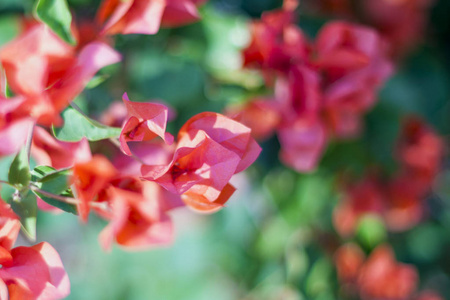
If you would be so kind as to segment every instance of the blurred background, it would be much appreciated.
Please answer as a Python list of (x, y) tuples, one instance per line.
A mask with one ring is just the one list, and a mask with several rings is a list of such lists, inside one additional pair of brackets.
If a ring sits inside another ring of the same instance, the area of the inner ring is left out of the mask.
[[(161, 299), (165, 300), (300, 299), (382, 299), (355, 293), (337, 270), (338, 261), (336, 251), (349, 242), (358, 246), (367, 258), (380, 245), (391, 245), (396, 261), (415, 266), (419, 278), (414, 285), (417, 291), (431, 290), (441, 295), (441, 299), (450, 299), (450, 187), (450, 164), (446, 155), (424, 203), (424, 216), (414, 226), (400, 232), (392, 232), (378, 216), (370, 214), (360, 220), (352, 237), (342, 237), (337, 231), (333, 222), (333, 213), (346, 193), (341, 184), (343, 178), (362, 178), (373, 169), (382, 174), (393, 174), (398, 168), (394, 150), (406, 116), (415, 115), (428, 124), (442, 140), (447, 149), (450, 129), (450, 0), (427, 1), (397, 0), (418, 3), (408, 25), (419, 22), (424, 34), (408, 40), (395, 56), (395, 72), (379, 93), (377, 105), (364, 117), (364, 131), (357, 139), (331, 141), (316, 170), (307, 174), (300, 174), (282, 165), (278, 159), (279, 144), (275, 136), (261, 143), (263, 151), (256, 164), (247, 172), (234, 177), (232, 182), (238, 189), (225, 208), (212, 215), (199, 215), (183, 207), (171, 214), (176, 226), (177, 237), (173, 247), (133, 253), (114, 247), (111, 253), (105, 253), (98, 244), (97, 235), (107, 223), (93, 216), (87, 225), (81, 224), (76, 216), (65, 214), (57, 215), (41, 212), (38, 217), (38, 241), (49, 241), (59, 253), (71, 280), (72, 292), (68, 299)], [(211, 0), (201, 8), (202, 21), (178, 29), (164, 29), (154, 36), (127, 35), (115, 37), (115, 48), (125, 56), (123, 62), (101, 71), (99, 84), (93, 84), (75, 101), (95, 118), (114, 101), (119, 101), (124, 90), (135, 100), (162, 99), (175, 110), (176, 118), (169, 124), (169, 131), (173, 133), (190, 117), (202, 111), (223, 112), (227, 106), (245, 102), (253, 97), (271, 94), (259, 72), (242, 68), (241, 50), (250, 42), (249, 22), (266, 11), (279, 8), (283, 1), (267, 0)], [(304, 0), (298, 10), (298, 25), (312, 40), (324, 24), (331, 20), (346, 20), (371, 26), (377, 25), (363, 9), (365, 0), (354, 1)], [(32, 10), (32, 0), (1, 0), (0, 5), (0, 44), (4, 44), (20, 33), (20, 17)], [(94, 18), (99, 1), (85, 0), (69, 0), (69, 4), (79, 20)], [(102, 143), (93, 143), (91, 149), (101, 151)], [(385, 299), (408, 299), (400, 295)], [(352, 269), (351, 258), (344, 265)]]

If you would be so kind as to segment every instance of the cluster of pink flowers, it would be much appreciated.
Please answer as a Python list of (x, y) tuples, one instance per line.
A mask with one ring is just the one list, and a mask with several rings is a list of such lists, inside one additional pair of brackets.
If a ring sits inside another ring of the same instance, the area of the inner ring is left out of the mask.
[[(362, 116), (375, 104), (377, 92), (392, 72), (393, 67), (387, 56), (385, 43), (375, 30), (362, 26), (340, 21), (328, 22), (319, 32), (314, 42), (310, 42), (300, 28), (293, 23), (296, 1), (285, 1), (282, 9), (264, 13), (261, 20), (252, 24), (252, 37), (250, 45), (243, 52), (245, 67), (258, 68), (262, 71), (268, 85), (274, 85), (275, 95), (272, 99), (257, 99), (249, 102), (242, 106), (231, 108), (229, 114), (250, 127), (258, 138), (263, 139), (276, 132), (281, 145), (280, 159), (288, 166), (300, 172), (309, 171), (316, 167), (328, 141), (333, 138), (348, 138), (358, 135), (362, 126)], [(270, 118), (258, 118), (264, 114)]]
[(425, 290), (419, 293), (416, 292), (419, 279), (418, 271), (414, 266), (397, 262), (393, 250), (387, 245), (380, 245), (370, 253), (370, 256), (366, 258), (364, 253), (358, 245), (352, 243), (348, 243), (341, 246), (336, 252), (334, 256), (338, 277), (342, 284), (342, 292), (359, 295), (362, 300), (442, 300), (443, 298), (434, 291)]
[(407, 230), (418, 224), (426, 216), (426, 200), (439, 169), (444, 155), (444, 141), (428, 126), (420, 120), (412, 118), (405, 122), (399, 140), (397, 150), (397, 159), (401, 168), (388, 180), (383, 180), (382, 176), (369, 175), (358, 182), (347, 184), (344, 190), (344, 196), (336, 207), (333, 216), (334, 225), (339, 234), (346, 237), (351, 236), (354, 232), (359, 220), (366, 214), (376, 214), (383, 218), (388, 228), (393, 231), (402, 231)]
[[(104, 155), (92, 154), (86, 137), (78, 142), (65, 142), (55, 139), (49, 130), (50, 126), (60, 126), (64, 123), (60, 115), (101, 68), (119, 62), (122, 56), (111, 47), (112, 40), (108, 35), (133, 33), (155, 34), (161, 26), (178, 26), (198, 20), (197, 6), (204, 2), (195, 0), (136, 0), (124, 1), (104, 0), (99, 9), (95, 25), (73, 27), (73, 34), (78, 38), (78, 45), (72, 46), (64, 42), (45, 25), (32, 20), (23, 19), (24, 31), (19, 37), (0, 49), (0, 62), (2, 69), (0, 105), (0, 156), (16, 154), (29, 143), (29, 153), (39, 165), (70, 170), (69, 183), (74, 198), (38, 190), (42, 194), (75, 206), (82, 221), (87, 221), (89, 213), (93, 211), (110, 222), (98, 237), (102, 246), (108, 250), (114, 242), (128, 249), (147, 249), (151, 247), (170, 244), (173, 239), (173, 226), (168, 212), (176, 207), (187, 206), (197, 211), (211, 213), (223, 207), (235, 190), (229, 182), (233, 175), (246, 169), (255, 161), (261, 150), (250, 134), (251, 130), (237, 121), (216, 113), (205, 112), (192, 117), (180, 130), (175, 143), (172, 134), (165, 132), (170, 110), (166, 106), (156, 103), (131, 102), (124, 94), (122, 115), (114, 120), (123, 127), (118, 139), (112, 139), (121, 151), (111, 163)], [(7, 203), (0, 199), (0, 299), (59, 299), (68, 295), (70, 288), (68, 278), (58, 254), (49, 244), (43, 243), (30, 247), (12, 248), (21, 226), (19, 218)], [(37, 197), (39, 209), (54, 211), (60, 210)], [(15, 186), (18, 193), (36, 191), (37, 186)]]
[(389, 47), (389, 53), (395, 57), (402, 57), (415, 47), (424, 38), (428, 20), (428, 11), (435, 0), (367, 0), (361, 1), (358, 10), (351, 0), (314, 0), (312, 1), (306, 1), (308, 6), (316, 10), (348, 19), (353, 20), (358, 19), (357, 12), (361, 14), (365, 23), (377, 29), (384, 38), (388, 41)]
[[(370, 175), (355, 183), (347, 184), (344, 190), (344, 195), (336, 207), (333, 216), (333, 221), (336, 231), (344, 238), (352, 238), (356, 228), (364, 216), (370, 215), (378, 215), (384, 222), (389, 230), (394, 232), (405, 231), (417, 225), (426, 215), (426, 200), (434, 180), (438, 173), (444, 153), (444, 142), (434, 131), (421, 120), (414, 118), (410, 118), (404, 123), (397, 147), (397, 160), (400, 165), (399, 170), (388, 180), (383, 180), (380, 176)], [(345, 293), (358, 294), (362, 299), (373, 300), (402, 300), (406, 299), (429, 300), (438, 300), (442, 299), (437, 293), (430, 291), (416, 292), (419, 281), (419, 275), (417, 269), (412, 265), (398, 263), (390, 246), (386, 245), (379, 245), (366, 259), (364, 252), (355, 243), (345, 243), (335, 253), (335, 262), (339, 279)]]
[(119, 153), (112, 164), (105, 157), (97, 155), (90, 160), (75, 163), (72, 181), (79, 199), (78, 210), (82, 220), (86, 221), (91, 208), (101, 216), (111, 221), (100, 235), (100, 241), (105, 248), (109, 248), (112, 241), (116, 241), (119, 245), (129, 248), (145, 248), (172, 243), (173, 235), (173, 227), (167, 212), (173, 209), (185, 205), (196, 211), (210, 213), (221, 209), (236, 190), (229, 182), (233, 175), (246, 169), (255, 161), (261, 149), (251, 136), (249, 128), (218, 113), (206, 112), (197, 115), (188, 120), (178, 133), (177, 143), (173, 143), (174, 137), (165, 131), (168, 115), (168, 108), (158, 103), (131, 102), (125, 93), (123, 103), (128, 112), (120, 136), (120, 147), (123, 153)]

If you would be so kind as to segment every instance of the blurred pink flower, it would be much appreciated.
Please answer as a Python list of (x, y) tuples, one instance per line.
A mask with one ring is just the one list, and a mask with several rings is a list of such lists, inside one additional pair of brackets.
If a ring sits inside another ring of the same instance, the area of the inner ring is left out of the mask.
[(415, 266), (400, 263), (396, 261), (393, 251), (388, 245), (381, 245), (374, 250), (364, 264), (360, 272), (358, 282), (361, 298), (365, 300), (406, 300), (411, 299), (417, 287), (419, 278)]
[[(174, 238), (174, 234), (173, 225), (164, 208), (168, 210), (180, 205), (181, 200), (174, 204), (172, 195), (153, 182), (142, 182), (136, 177), (122, 177), (110, 182), (110, 186), (100, 193), (99, 197), (99, 201), (108, 201), (112, 211), (109, 216), (104, 214), (102, 215), (111, 220), (108, 226), (104, 228), (99, 237), (100, 243), (104, 249), (109, 250), (113, 241), (119, 245), (130, 250), (148, 249), (150, 247), (162, 246), (171, 244)], [(164, 204), (170, 201), (174, 206)]]
[(53, 123), (57, 125), (61, 123), (60, 113), (82, 90), (99, 69), (119, 61), (121, 56), (107, 45), (100, 42), (92, 42), (85, 46), (80, 52), (76, 53), (75, 48), (62, 41), (43, 24), (39, 24), (31, 27), (19, 37), (0, 49), (0, 62), (4, 69), (11, 90), (18, 96), (24, 97), (23, 104), (10, 116), (14, 119), (23, 116), (30, 116), (37, 120), (39, 124), (48, 126)]
[(97, 15), (97, 19), (100, 24), (104, 24), (103, 33), (110, 34), (156, 34), (161, 26), (171, 27), (185, 25), (197, 21), (200, 17), (196, 8), (206, 0), (131, 0), (127, 1), (113, 0), (104, 0), (102, 3)]

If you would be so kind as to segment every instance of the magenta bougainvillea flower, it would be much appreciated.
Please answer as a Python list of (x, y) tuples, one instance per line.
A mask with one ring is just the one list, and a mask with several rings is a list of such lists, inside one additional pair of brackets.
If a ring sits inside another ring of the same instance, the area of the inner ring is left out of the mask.
[(103, 33), (112, 34), (156, 34), (161, 26), (165, 26), (169, 27), (185, 25), (199, 20), (199, 15), (196, 7), (207, 0), (131, 0), (127, 1), (113, 0), (104, 0), (97, 14), (97, 19), (100, 24), (104, 24)]
[(44, 25), (39, 24), (31, 27), (18, 38), (3, 47), (0, 51), (0, 62), (5, 72), (8, 83), (14, 94), (23, 98), (23, 104), (11, 115), (14, 119), (23, 116), (31, 116), (41, 125), (61, 124), (61, 119), (59, 114), (81, 91), (98, 70), (107, 65), (120, 61), (120, 55), (106, 44), (99, 42), (89, 43), (78, 52), (72, 47), (61, 40)]
[[(294, 24), (294, 11), (297, 1), (285, 1), (282, 9), (264, 13), (261, 20), (253, 23), (251, 28), (252, 36), (251, 42), (243, 52), (244, 66), (261, 69), (268, 85), (274, 84), (274, 99), (270, 105), (277, 108), (280, 122), (274, 125), (281, 145), (280, 159), (288, 166), (300, 172), (312, 171), (317, 165), (329, 139), (334, 138), (352, 138), (360, 133), (362, 126), (361, 118), (376, 103), (376, 93), (392, 72), (392, 63), (388, 60), (386, 45), (376, 31), (367, 27), (340, 21), (328, 22), (319, 32), (314, 42), (308, 41), (299, 27)], [(253, 116), (249, 115), (241, 121), (252, 127), (258, 120), (249, 120)]]
[(125, 154), (130, 155), (132, 154), (128, 146), (128, 142), (145, 141), (151, 140), (158, 136), (162, 138), (169, 145), (173, 143), (173, 137), (170, 133), (166, 133), (166, 126), (168, 118), (168, 108), (161, 104), (155, 103), (131, 102), (128, 98), (126, 92), (123, 96), (123, 101), (130, 117), (122, 127), (122, 131), (119, 138), (122, 150)]
[(9, 205), (0, 199), (0, 299), (18, 300), (27, 299), (31, 300), (60, 299), (65, 298), (70, 292), (70, 283), (61, 261), (59, 255), (51, 245), (45, 242), (29, 247), (20, 247), (12, 248), (19, 232), (20, 228), (19, 218), (14, 214)]
[(172, 161), (167, 165), (142, 165), (142, 174), (145, 179), (157, 182), (169, 191), (181, 195), (183, 200), (190, 207), (198, 211), (213, 212), (223, 207), (223, 205), (234, 192), (234, 188), (228, 183), (233, 175), (246, 169), (255, 161), (261, 150), (257, 143), (251, 136), (249, 128), (235, 121), (217, 113), (206, 112), (198, 114), (186, 122), (179, 132), (177, 146), (174, 152)]

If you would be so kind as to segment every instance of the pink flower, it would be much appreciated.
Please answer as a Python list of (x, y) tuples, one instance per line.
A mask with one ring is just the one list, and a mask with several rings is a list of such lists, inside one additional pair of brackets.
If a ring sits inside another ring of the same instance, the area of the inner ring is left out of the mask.
[(128, 146), (128, 142), (139, 141), (146, 141), (151, 140), (157, 136), (161, 137), (169, 145), (173, 143), (173, 136), (169, 133), (165, 133), (168, 116), (168, 108), (162, 104), (153, 103), (131, 102), (128, 98), (126, 92), (123, 97), (123, 100), (130, 117), (123, 126), (120, 136), (120, 142), (122, 151), (127, 155), (131, 155), (131, 152)]
[(410, 299), (416, 289), (418, 282), (418, 273), (414, 266), (400, 263), (396, 261), (393, 251), (389, 246), (381, 245), (375, 249), (365, 263), (360, 272), (358, 282), (360, 290), (361, 299), (380, 300), (403, 300)]
[(118, 175), (117, 171), (111, 163), (104, 157), (99, 155), (94, 155), (90, 161), (84, 162), (76, 162), (73, 168), (73, 175), (70, 182), (74, 185), (74, 192), (79, 202), (77, 206), (79, 215), (82, 221), (86, 222), (91, 209), (90, 204), (99, 193), (107, 187), (110, 181)]
[(92, 157), (88, 141), (84, 139), (79, 142), (64, 142), (56, 140), (55, 138), (42, 127), (35, 127), (33, 137), (33, 142), (31, 150), (31, 154), (39, 165), (45, 165), (54, 167), (55, 169), (59, 169), (71, 167), (76, 162), (80, 162), (89, 161)]
[(386, 224), (391, 231), (404, 231), (410, 229), (419, 223), (423, 218), (425, 214), (425, 195), (423, 190), (418, 186), (415, 183), (407, 173), (401, 174), (392, 180), (387, 188), (387, 208), (384, 216)]
[(335, 21), (326, 24), (319, 32), (315, 43), (316, 57), (313, 62), (321, 69), (326, 71), (331, 80), (341, 77), (349, 72), (361, 69), (370, 65), (381, 56), (386, 54), (385, 45), (376, 31), (368, 27), (360, 26), (345, 22)]
[(0, 299), (7, 299), (16, 300), (34, 300), (61, 299), (66, 297), (70, 292), (70, 285), (69, 280), (58, 254), (52, 246), (45, 242), (29, 247), (20, 247), (12, 248), (20, 229), (19, 219), (11, 209), (4, 201), (0, 199)]
[(20, 230), (20, 223), (19, 219), (16, 215), (12, 210), (10, 206), (0, 198), (0, 265), (7, 259), (11, 259), (9, 252), (13, 246)]
[(173, 155), (172, 161), (167, 165), (143, 165), (142, 172), (144, 179), (155, 181), (171, 192), (182, 195), (182, 200), (193, 209), (206, 212), (214, 212), (221, 208), (235, 190), (228, 182), (233, 175), (246, 169), (255, 161), (261, 150), (255, 141), (251, 136), (249, 128), (231, 119), (216, 113), (205, 112), (197, 115), (187, 121), (178, 134), (178, 144)]
[(285, 123), (278, 128), (278, 136), (281, 146), (280, 158), (283, 163), (299, 172), (305, 172), (313, 170), (316, 166), (325, 148), (327, 135), (324, 127), (321, 121), (315, 118), (299, 118), (291, 123)]
[(14, 93), (24, 98), (24, 103), (14, 112), (13, 117), (30, 116), (43, 125), (59, 124), (61, 120), (59, 114), (81, 91), (98, 70), (107, 65), (120, 61), (120, 55), (107, 45), (100, 42), (93, 42), (84, 47), (78, 54), (74, 48), (63, 42), (44, 25), (35, 25), (18, 38), (8, 44), (0, 50), (0, 62), (4, 69), (9, 85)]
[(264, 140), (270, 137), (274, 132), (280, 123), (282, 118), (281, 116), (280, 109), (278, 109), (278, 103), (272, 100), (256, 99), (242, 105), (228, 108), (227, 113), (228, 116), (250, 128), (253, 137), (258, 140)]
[(104, 0), (97, 14), (97, 19), (99, 23), (104, 24), (103, 33), (112, 34), (154, 34), (158, 32), (161, 25), (169, 27), (185, 25), (196, 21), (200, 18), (196, 7), (206, 1), (204, 0), (131, 0), (127, 1), (111, 0)]
[(410, 50), (423, 39), (427, 24), (428, 10), (435, 1), (433, 0), (368, 0), (363, 2), (362, 8), (367, 17), (369, 22), (380, 31), (385, 38), (390, 42), (390, 50), (394, 56), (401, 56)]
[(7, 99), (0, 96), (0, 140), (2, 141), (0, 144), (0, 156), (15, 154), (25, 145), (27, 138), (31, 129), (34, 124), (34, 120), (28, 116), (14, 117), (15, 111), (19, 109), (24, 103), (24, 99), (20, 97), (16, 97), (11, 99)]
[(111, 244), (114, 240), (121, 246), (131, 250), (146, 249), (150, 247), (161, 246), (171, 244), (174, 236), (173, 225), (165, 210), (173, 208), (169, 205), (167, 206), (166, 202), (173, 203), (171, 198), (173, 196), (153, 182), (141, 182), (137, 178), (129, 177), (123, 177), (116, 180), (112, 181), (110, 186), (103, 191), (99, 196), (99, 201), (106, 201), (110, 204), (112, 211), (110, 215), (105, 217), (111, 220), (108, 226), (104, 228), (99, 237), (100, 242), (103, 248), (107, 249), (111, 249)]
[(383, 186), (375, 177), (367, 177), (358, 182), (357, 182), (346, 187), (342, 201), (337, 205), (333, 213), (333, 224), (339, 234), (345, 237), (352, 236), (360, 218), (367, 214), (377, 214), (382, 216), (385, 211), (386, 203), (386, 197)]
[(414, 180), (416, 187), (422, 187), (425, 192), (429, 189), (434, 178), (438, 173), (440, 169), (442, 160), (445, 153), (445, 144), (441, 137), (430, 127), (420, 119), (411, 117), (404, 122), (397, 149), (397, 156), (406, 171), (411, 175), (409, 179)]
[(251, 28), (252, 38), (250, 44), (243, 52), (244, 66), (249, 67), (255, 67), (267, 70), (287, 72), (293, 65), (305, 63), (309, 54), (309, 45), (307, 40), (302, 31), (296, 26), (292, 24), (294, 17), (293, 11), (296, 6), (296, 1), (291, 5), (289, 1), (285, 1), (285, 5), (282, 10), (272, 11), (263, 13), (261, 20), (253, 23)]
[(365, 260), (365, 254), (357, 244), (349, 243), (339, 246), (339, 249), (335, 252), (334, 256), (334, 260), (336, 265), (337, 272), (339, 280), (343, 283), (356, 283), (361, 268)]
[(68, 296), (70, 292), (70, 283), (61, 261), (59, 255), (50, 244), (45, 242), (29, 247), (18, 247), (11, 250), (12, 261), (6, 265), (4, 264), (0, 270), (0, 280), (5, 284), (2, 289), (0, 285), (0, 295), (6, 295), (6, 284), (9, 294), (9, 299), (14, 300), (24, 300), (28, 299), (33, 300), (62, 299)]

